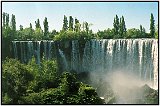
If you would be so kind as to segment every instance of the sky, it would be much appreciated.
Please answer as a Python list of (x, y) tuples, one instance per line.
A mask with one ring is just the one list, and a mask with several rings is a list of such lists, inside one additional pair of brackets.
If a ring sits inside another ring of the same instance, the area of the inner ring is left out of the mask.
[(49, 31), (53, 31), (51, 30), (55, 29), (58, 31), (62, 29), (64, 15), (66, 15), (69, 19), (69, 16), (72, 16), (73, 18), (77, 18), (81, 23), (85, 21), (89, 23), (93, 24), (90, 28), (95, 32), (109, 28), (113, 28), (113, 22), (114, 18), (117, 14), (119, 18), (123, 15), (124, 17), (127, 29), (133, 28), (137, 28), (141, 25), (145, 28), (147, 32), (149, 32), (150, 20), (150, 16), (152, 12), (155, 20), (155, 25), (159, 24), (158, 23), (158, 2), (2, 2), (2, 12), (5, 12), (9, 14), (11, 20), (11, 15), (14, 14), (16, 18), (16, 26), (18, 30), (21, 24), (24, 28), (29, 27), (29, 26), (31, 22), (34, 29), (35, 27), (35, 21), (39, 18), (40, 20), (41, 28), (43, 28), (43, 22), (45, 17), (47, 17), (49, 26)]

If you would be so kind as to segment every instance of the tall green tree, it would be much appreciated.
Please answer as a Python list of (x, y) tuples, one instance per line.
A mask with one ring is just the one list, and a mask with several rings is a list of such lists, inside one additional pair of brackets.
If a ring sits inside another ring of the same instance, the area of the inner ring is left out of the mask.
[(16, 31), (16, 22), (15, 15), (12, 14), (11, 23), (11, 29), (14, 31)]
[(119, 30), (119, 38), (125, 38), (126, 36), (126, 27), (123, 15), (120, 19)]
[(30, 22), (30, 27), (32, 30), (32, 24)]
[(43, 23), (44, 25), (44, 36), (48, 37), (49, 32), (49, 28), (47, 19), (46, 16)]
[(113, 28), (114, 26), (114, 34), (115, 34), (114, 38), (118, 38), (119, 36), (119, 19), (117, 15), (116, 16), (114, 19)]
[(9, 14), (6, 13), (6, 28), (9, 27)]
[(3, 12), (2, 16), (3, 14), (3, 25), (2, 29), (3, 27), (2, 34), (3, 36), (1, 37), (6, 37), (10, 36), (10, 37), (14, 34), (12, 33), (13, 31), (11, 29), (10, 25), (9, 27), (9, 14), (8, 14), (4, 12)]
[(23, 29), (23, 26), (21, 24), (20, 26), (20, 31), (24, 30)]
[[(12, 39), (13, 37), (13, 40), (16, 36), (16, 22), (15, 15), (12, 14), (11, 21), (11, 33), (10, 34)], [(7, 18), (9, 15), (8, 13), (8, 15)]]
[(81, 24), (80, 24), (78, 19), (76, 18), (75, 17), (75, 22), (74, 31), (79, 32), (80, 30)]
[(3, 19), (3, 28), (5, 28), (6, 22), (6, 13), (4, 11), (2, 15)]
[(155, 36), (155, 23), (153, 22), (155, 22), (153, 14), (151, 12), (150, 23), (150, 35), (153, 39)]
[(68, 30), (68, 21), (66, 16), (64, 15), (63, 25), (63, 29), (61, 30), (66, 31)]
[(140, 27), (140, 33), (139, 38), (143, 38), (150, 37), (146, 35), (146, 31), (144, 27), (143, 28), (141, 24)]
[(37, 28), (41, 28), (40, 24), (40, 20), (38, 18), (36, 22), (35, 20), (35, 27)]
[(140, 25), (140, 31), (142, 34), (143, 27), (142, 29), (142, 25)]
[(69, 18), (69, 30), (72, 31), (73, 31), (73, 19), (71, 15)]
[(85, 27), (85, 30), (88, 35), (89, 30), (89, 26), (88, 22), (86, 22), (84, 23)]
[(33, 31), (34, 33), (31, 22), (30, 24), (30, 35), (34, 36), (33, 35)]

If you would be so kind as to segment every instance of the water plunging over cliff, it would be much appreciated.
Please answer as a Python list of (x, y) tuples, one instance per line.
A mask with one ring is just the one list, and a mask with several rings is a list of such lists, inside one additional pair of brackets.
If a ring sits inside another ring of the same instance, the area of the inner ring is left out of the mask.
[[(64, 48), (59, 48), (54, 41), (13, 41), (13, 50), (15, 58), (19, 58), (22, 62), (26, 62), (34, 56), (36, 58), (38, 65), (43, 55), (46, 59), (50, 59), (56, 56), (59, 58), (59, 56), (63, 58), (63, 63), (67, 71), (68, 70), (74, 70), (78, 72), (89, 71), (89, 72), (93, 72), (95, 71), (100, 73), (107, 72), (113, 72), (117, 70), (124, 70), (133, 73), (143, 80), (153, 82), (153, 86), (158, 86), (158, 40), (156, 39), (107, 39), (97, 40), (93, 39), (93, 40), (88, 41), (85, 43), (84, 48), (81, 48), (79, 41), (72, 41), (71, 40), (70, 45), (65, 46), (65, 44), (64, 43)], [(68, 50), (67, 54), (65, 51), (67, 51)], [(67, 48), (72, 48), (70, 49)], [(62, 49), (67, 49), (65, 50)]]

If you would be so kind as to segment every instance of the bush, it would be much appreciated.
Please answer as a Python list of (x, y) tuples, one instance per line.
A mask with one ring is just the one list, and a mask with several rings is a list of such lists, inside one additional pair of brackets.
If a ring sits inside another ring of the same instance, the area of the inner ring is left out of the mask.
[(103, 104), (101, 100), (98, 96), (94, 89), (90, 86), (82, 83), (77, 82), (74, 74), (72, 74), (68, 72), (63, 72), (60, 78), (60, 83), (58, 87), (56, 88), (54, 88), (46, 89), (37, 93), (32, 93), (28, 94), (28, 96), (23, 97), (23, 104)]
[(63, 92), (68, 93), (77, 93), (79, 88), (79, 83), (77, 82), (76, 81), (75, 75), (68, 72), (63, 72), (61, 76), (61, 82), (59, 87)]
[[(26, 94), (26, 92), (29, 82), (33, 80), (33, 75), (31, 73), (24, 64), (22, 64), (18, 61), (15, 59), (9, 59), (7, 58), (2, 64), (2, 95), (5, 99), (2, 99), (7, 101), (1, 101), (4, 103), (8, 103), (15, 104), (19, 102), (17, 101), (21, 98), (20, 97)], [(10, 98), (9, 101), (7, 100), (6, 99), (9, 98)]]
[(42, 91), (38, 93), (32, 93), (27, 96), (23, 98), (23, 103), (26, 104), (103, 104), (102, 100), (96, 95), (97, 96), (91, 96), (83, 94), (73, 93), (75, 94), (71, 93), (73, 92), (67, 93), (62, 90), (58, 88), (50, 88), (52, 89), (48, 89), (44, 91)]
[(29, 90), (35, 92), (39, 92), (43, 90), (43, 89), (54, 88), (58, 87), (59, 83), (58, 75), (57, 70), (58, 70), (57, 63), (55, 60), (46, 60), (42, 59), (41, 64), (40, 66), (36, 64), (35, 59), (36, 58), (32, 58), (32, 59), (27, 65), (34, 76), (35, 80), (30, 83)]
[(91, 31), (88, 33), (84, 31), (79, 32), (71, 31), (62, 31), (57, 35), (55, 35), (54, 40), (59, 41), (64, 41), (79, 40), (89, 40), (94, 38), (94, 35)]
[(75, 76), (76, 75), (69, 72), (63, 72), (61, 76), (57, 74), (57, 65), (56, 61), (52, 60), (46, 60), (42, 59), (41, 65), (37, 65), (34, 58), (27, 64), (23, 64), (18, 61), (14, 59), (7, 59), (3, 62), (2, 67), (2, 103), (5, 104), (102, 104), (101, 100), (98, 96), (95, 90), (95, 89), (88, 85), (78, 82), (77, 81)]

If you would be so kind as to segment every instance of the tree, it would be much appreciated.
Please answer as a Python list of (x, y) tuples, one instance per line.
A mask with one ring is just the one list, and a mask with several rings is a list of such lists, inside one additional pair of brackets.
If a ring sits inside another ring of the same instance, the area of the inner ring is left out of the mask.
[(20, 26), (20, 31), (24, 30), (23, 29), (23, 26), (21, 24)]
[(4, 11), (2, 15), (3, 17), (3, 27), (5, 30), (6, 20), (6, 13)]
[(6, 13), (6, 28), (9, 27), (9, 14)]
[(35, 27), (37, 28), (41, 28), (40, 24), (40, 20), (38, 18), (36, 23), (36, 20), (35, 23)]
[[(18, 104), (19, 99), (20, 101), (21, 96), (25, 95), (28, 85), (31, 80), (33, 80), (33, 76), (32, 75), (29, 71), (24, 64), (22, 64), (18, 61), (15, 59), (9, 59), (7, 58), (2, 64), (2, 96), (7, 95), (10, 99), (10, 104)], [(3, 99), (2, 101), (5, 103), (5, 102)]]
[(158, 25), (156, 25), (155, 32), (155, 38), (158, 39)]
[(11, 23), (11, 29), (14, 31), (16, 31), (16, 26), (15, 15), (12, 14)]
[(43, 30), (40, 28), (36, 28), (34, 32), (35, 32), (34, 35), (34, 39), (37, 40), (42, 40), (43, 34)]
[(122, 18), (120, 18), (119, 33), (119, 38), (125, 38), (126, 34), (126, 27), (123, 15)]
[(40, 68), (38, 64), (36, 64), (36, 62), (35, 58), (31, 58), (33, 59), (28, 62), (27, 66), (30, 70), (30, 72), (34, 75), (34, 79), (31, 83), (29, 87), (29, 90), (31, 90), (35, 92), (38, 92), (42, 90), (42, 89), (53, 88), (58, 86), (57, 83), (58, 83), (57, 78), (58, 78), (58, 74), (57, 69), (58, 71), (57, 62), (54, 60), (46, 60), (43, 58), (40, 64), (41, 65)]
[(73, 31), (73, 19), (71, 15), (69, 18), (69, 30), (72, 31)]
[(63, 25), (63, 29), (61, 30), (66, 31), (68, 30), (68, 21), (66, 16), (64, 15)]
[(142, 37), (145, 38), (147, 37), (146, 31), (144, 27), (142, 29)]
[(32, 24), (30, 22), (30, 27), (32, 30)]
[(43, 25), (44, 23), (44, 36), (48, 37), (49, 32), (49, 28), (46, 16), (45, 18), (44, 21)]
[(54, 28), (49, 35), (49, 38), (54, 38), (56, 34), (57, 36), (58, 34), (58, 33)]
[(113, 34), (113, 29), (108, 28), (107, 30), (102, 31), (98, 31), (97, 33), (97, 37), (101, 39), (113, 39), (114, 33)]
[(118, 38), (119, 36), (119, 19), (117, 15), (116, 16), (114, 19), (114, 23), (113, 24), (115, 37), (113, 38)]
[(81, 24), (80, 24), (78, 19), (76, 18), (75, 17), (75, 22), (74, 31), (79, 32), (80, 30)]
[(143, 28), (141, 24), (140, 26), (140, 33), (139, 37), (141, 38), (145, 38), (149, 36), (146, 36), (146, 32), (144, 26)]
[[(16, 22), (15, 15), (12, 14), (11, 23), (11, 38), (16, 38)], [(7, 18), (9, 16), (8, 14)]]
[(142, 29), (143, 29), (141, 24), (140, 27), (140, 31), (142, 34)]
[(151, 12), (150, 23), (150, 36), (153, 38), (155, 38), (155, 26), (154, 22), (155, 22), (153, 14)]
[(85, 28), (86, 33), (88, 34), (89, 30), (89, 26), (88, 22), (84, 22)]
[(66, 93), (72, 93), (78, 91), (77, 87), (76, 86), (76, 79), (75, 75), (72, 74), (68, 72), (63, 72), (61, 78), (60, 89)]
[(33, 32), (32, 25), (30, 22), (30, 35), (34, 36), (33, 35)]
[(131, 28), (133, 29), (129, 29), (127, 30), (127, 34), (126, 38), (140, 38), (140, 34), (141, 34), (139, 29)]

